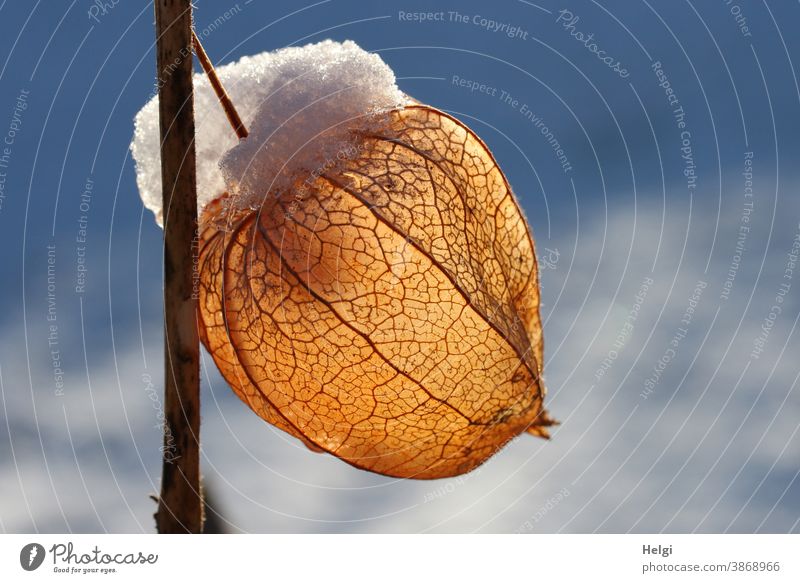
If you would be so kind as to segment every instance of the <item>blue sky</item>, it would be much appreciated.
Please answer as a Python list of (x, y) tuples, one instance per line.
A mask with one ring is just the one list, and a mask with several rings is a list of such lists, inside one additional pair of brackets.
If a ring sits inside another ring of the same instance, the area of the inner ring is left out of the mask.
[[(526, 211), (545, 267), (541, 273), (549, 409), (563, 422), (549, 443), (522, 436), (472, 475), (436, 482), (399, 481), (358, 471), (330, 457), (317, 455), (262, 422), (235, 398), (208, 361), (204, 362), (203, 470), (230, 531), (499, 532), (796, 532), (800, 528), (797, 335), (799, 275), (790, 255), (800, 230), (798, 43), (789, 28), (800, 16), (797, 4), (726, 2), (402, 2), (197, 2), (194, 18), (215, 63), (292, 44), (347, 38), (378, 54), (395, 70), (401, 90), (464, 120), (489, 144)], [(161, 231), (139, 201), (129, 149), (135, 116), (154, 88), (153, 14), (148, 1), (97, 4), (86, 2), (7, 2), (0, 3), (0, 140), (0, 239), (5, 275), (0, 294), (0, 388), (4, 431), (0, 431), (0, 527), (5, 531), (153, 531), (151, 494), (159, 488), (158, 394), (161, 390)], [(422, 23), (406, 14), (436, 13)], [(556, 139), (570, 167), (553, 152)], [(596, 52), (613, 58), (609, 67)]]

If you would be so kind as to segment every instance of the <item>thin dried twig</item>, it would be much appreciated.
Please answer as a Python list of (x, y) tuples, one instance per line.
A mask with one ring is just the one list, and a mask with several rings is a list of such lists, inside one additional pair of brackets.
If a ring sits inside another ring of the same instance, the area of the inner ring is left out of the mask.
[(248, 138), (248, 132), (241, 119), (230, 98), (222, 84), (196, 33), (192, 29), (192, 36), (195, 52), (202, 67), (209, 79), (210, 83), (218, 98), (232, 127), (240, 139)]

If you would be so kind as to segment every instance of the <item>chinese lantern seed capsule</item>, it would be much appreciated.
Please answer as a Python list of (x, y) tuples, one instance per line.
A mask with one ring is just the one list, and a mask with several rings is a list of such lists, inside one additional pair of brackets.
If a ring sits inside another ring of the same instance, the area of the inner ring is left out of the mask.
[[(526, 431), (545, 438), (552, 421), (543, 408), (542, 343), (537, 269), (532, 234), (507, 181), (488, 149), (469, 128), (445, 113), (387, 91), (389, 106), (363, 108), (362, 115), (328, 123), (320, 129), (306, 119), (285, 130), (271, 118), (262, 124), (258, 115), (275, 116), (268, 103), (245, 120), (252, 134), (221, 156), (227, 193), (205, 208), (201, 221), (199, 310), (201, 318), (201, 339), (232, 389), (257, 415), (316, 449), (336, 456), (357, 467), (387, 475), (412, 478), (439, 478), (465, 473), (489, 458), (514, 436)], [(284, 157), (284, 169), (275, 157), (298, 136), (311, 136), (291, 146), (297, 157)], [(333, 98), (317, 115), (347, 104)], [(326, 78), (336, 77), (338, 68), (326, 67)]]

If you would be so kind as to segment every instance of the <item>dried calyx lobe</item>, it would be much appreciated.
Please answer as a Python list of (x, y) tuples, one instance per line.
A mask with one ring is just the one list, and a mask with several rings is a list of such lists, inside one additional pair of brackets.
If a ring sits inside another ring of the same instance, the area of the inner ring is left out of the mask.
[[(323, 43), (311, 47), (309, 55), (272, 55), (241, 79), (251, 84), (258, 75), (274, 74), (260, 106), (246, 103), (241, 112), (252, 134), (225, 151), (219, 175), (201, 172), (197, 180), (217, 193), (203, 213), (199, 292), (202, 340), (233, 390), (261, 417), (318, 450), (327, 451), (356, 466), (390, 476), (425, 478), (456, 475), (473, 469), (523, 430), (544, 436), (551, 421), (543, 409), (542, 344), (535, 255), (530, 231), (504, 176), (483, 143), (460, 122), (436, 110), (413, 102), (397, 90), (391, 70), (377, 57), (348, 44)], [(239, 107), (237, 85), (225, 84)]]

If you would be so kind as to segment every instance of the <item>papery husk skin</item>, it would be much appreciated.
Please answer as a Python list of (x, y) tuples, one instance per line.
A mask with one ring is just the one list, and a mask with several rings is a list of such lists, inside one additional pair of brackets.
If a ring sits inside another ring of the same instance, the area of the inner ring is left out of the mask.
[(237, 210), (221, 200), (207, 208), (201, 220), (199, 303), (202, 341), (235, 393), (264, 420), (296, 437), (315, 450), (328, 452), (359, 468), (386, 475), (407, 478), (443, 478), (471, 471), (523, 431), (547, 438), (547, 427), (555, 423), (543, 409), (542, 346), (537, 265), (531, 231), (503, 174), (484, 143), (459, 121), (426, 105), (412, 105), (388, 113), (373, 131), (354, 136), (347, 158), (298, 179), (293, 190), (268, 194), (260, 208)]

